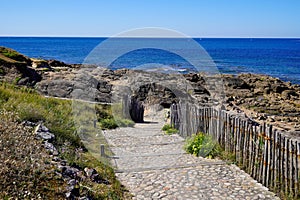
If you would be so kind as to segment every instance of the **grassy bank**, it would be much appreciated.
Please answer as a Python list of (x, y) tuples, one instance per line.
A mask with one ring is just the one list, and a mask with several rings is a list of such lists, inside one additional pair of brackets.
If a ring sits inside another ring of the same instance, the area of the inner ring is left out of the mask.
[[(96, 127), (87, 125), (78, 130), (76, 122), (74, 119), (74, 106), (71, 101), (52, 98), (46, 98), (38, 94), (34, 89), (12, 85), (5, 83), (0, 83), (0, 141), (7, 141), (10, 145), (3, 149), (0, 148), (2, 170), (0, 173), (0, 179), (4, 181), (0, 190), (0, 199), (13, 197), (20, 198), (20, 193), (19, 188), (22, 187), (22, 195), (26, 195), (25, 191), (31, 191), (31, 194), (38, 194), (45, 198), (59, 197), (58, 199), (62, 198), (65, 185), (61, 178), (55, 176), (55, 170), (51, 164), (51, 157), (40, 148), (40, 143), (34, 139), (33, 130), (24, 130), (23, 121), (39, 122), (42, 121), (56, 137), (54, 144), (60, 153), (60, 156), (67, 161), (70, 166), (75, 166), (81, 169), (87, 167), (96, 169), (100, 176), (107, 180), (110, 184), (98, 184), (87, 180), (82, 183), (80, 189), (82, 194), (87, 194), (95, 199), (124, 199), (127, 194), (126, 191), (115, 177), (113, 169), (107, 164), (96, 158), (99, 147), (95, 145), (87, 148), (85, 144), (91, 140), (96, 144), (96, 130), (100, 130), (100, 123), (96, 123)], [(97, 106), (96, 112), (97, 121), (101, 121), (104, 114), (108, 119), (113, 120), (110, 106)], [(33, 167), (31, 157), (37, 157), (34, 161), (38, 167)], [(82, 134), (83, 132), (90, 137), (82, 141)], [(15, 168), (9, 167), (15, 163)], [(92, 105), (85, 105), (84, 108), (89, 107)], [(26, 139), (19, 139), (26, 136)], [(82, 114), (81, 117), (86, 117)], [(80, 120), (80, 116), (77, 120)]]

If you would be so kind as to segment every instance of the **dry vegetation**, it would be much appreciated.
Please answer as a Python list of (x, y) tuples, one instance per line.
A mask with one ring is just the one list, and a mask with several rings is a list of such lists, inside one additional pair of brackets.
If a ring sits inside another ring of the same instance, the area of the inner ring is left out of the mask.
[(55, 198), (60, 199), (64, 199), (64, 193), (66, 185), (61, 177), (57, 176), (55, 166), (51, 164), (51, 158), (42, 146), (41, 142), (35, 139), (32, 128), (27, 127), (17, 122), (15, 114), (9, 112), (1, 111), (0, 114), (1, 118), (0, 123), (0, 174), (1, 181), (0, 188), (0, 199), (9, 199), (12, 197), (22, 199), (50, 199)]

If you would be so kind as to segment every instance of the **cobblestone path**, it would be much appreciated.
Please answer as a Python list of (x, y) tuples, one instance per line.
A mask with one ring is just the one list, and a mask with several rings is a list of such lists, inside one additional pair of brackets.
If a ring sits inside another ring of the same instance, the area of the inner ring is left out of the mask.
[(183, 149), (184, 139), (177, 135), (165, 135), (161, 130), (164, 121), (158, 119), (157, 122), (138, 124), (133, 128), (122, 128), (103, 132), (110, 145), (112, 150), (115, 154), (114, 159), (114, 163), (117, 177), (130, 191), (133, 195), (133, 199), (149, 200), (154, 199), (185, 200), (192, 199), (229, 199), (235, 200), (238, 199), (279, 199), (265, 187), (255, 181), (247, 174), (234, 165), (229, 165), (222, 161), (214, 159), (207, 159), (186, 154)]

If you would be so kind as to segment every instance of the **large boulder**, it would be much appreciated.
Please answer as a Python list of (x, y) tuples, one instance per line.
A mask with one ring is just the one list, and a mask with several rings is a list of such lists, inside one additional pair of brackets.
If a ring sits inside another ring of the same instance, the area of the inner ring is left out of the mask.
[(72, 92), (74, 87), (74, 83), (70, 81), (66, 80), (47, 80), (37, 83), (36, 88), (41, 94), (49, 96), (65, 98), (70, 98), (71, 96), (71, 92)]

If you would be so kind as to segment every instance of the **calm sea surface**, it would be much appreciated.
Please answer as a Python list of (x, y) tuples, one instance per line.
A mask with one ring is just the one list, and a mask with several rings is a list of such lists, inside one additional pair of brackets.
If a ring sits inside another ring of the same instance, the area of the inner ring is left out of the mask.
[[(226, 73), (235, 74), (243, 72), (247, 72), (271, 75), (280, 79), (294, 83), (300, 84), (300, 39), (220, 39), (207, 38), (203, 39), (193, 39), (203, 47), (212, 59), (221, 73)], [(5, 46), (16, 50), (30, 57), (61, 60), (67, 63), (83, 63), (85, 59), (95, 47), (106, 40), (106, 38), (76, 38), (44, 37), (0, 37), (0, 46)], [(195, 71), (192, 66), (186, 59), (176, 54), (161, 49), (149, 48), (141, 48), (127, 53), (119, 57), (111, 64), (110, 68), (131, 68), (150, 63), (158, 63), (170, 66), (175, 69), (182, 72)], [(171, 41), (178, 46), (171, 48), (175, 48), (179, 51), (190, 52), (195, 52), (194, 46), (188, 44), (190, 40), (180, 43), (175, 42), (182, 39), (158, 39), (136, 38), (122, 38), (120, 44), (110, 46), (109, 52), (115, 48), (119, 49), (124, 47), (124, 45), (138, 44), (147, 44), (153, 41), (167, 45)]]

